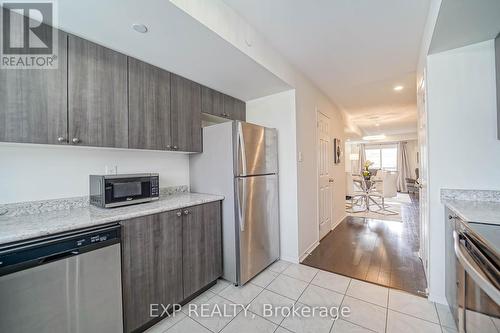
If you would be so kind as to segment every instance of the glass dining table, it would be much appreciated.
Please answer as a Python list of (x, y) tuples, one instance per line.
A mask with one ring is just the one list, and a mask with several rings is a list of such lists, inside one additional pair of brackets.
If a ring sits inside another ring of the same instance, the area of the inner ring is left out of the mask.
[[(364, 206), (364, 210), (355, 211), (358, 212), (367, 212), (371, 211), (376, 212), (382, 209), (382, 205), (375, 200), (374, 197), (380, 197), (380, 194), (374, 194), (374, 190), (377, 183), (382, 183), (382, 179), (373, 176), (368, 179), (360, 175), (353, 175), (353, 182), (358, 184), (360, 189), (364, 192), (356, 202), (358, 206)], [(375, 210), (370, 209), (370, 205), (375, 205), (379, 208)], [(362, 201), (360, 204), (357, 202)]]

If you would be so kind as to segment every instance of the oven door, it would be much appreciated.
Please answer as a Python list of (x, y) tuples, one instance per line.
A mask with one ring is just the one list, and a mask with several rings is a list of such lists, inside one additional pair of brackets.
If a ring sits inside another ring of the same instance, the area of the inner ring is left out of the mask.
[(457, 259), (457, 278), (459, 287), (457, 293), (458, 312), (459, 324), (459, 332), (497, 332), (500, 328), (500, 275), (498, 267), (498, 258), (491, 258), (491, 252), (482, 250), (482, 245), (471, 235), (464, 230), (458, 232), (454, 232), (454, 238), (455, 252)]
[(136, 176), (134, 177), (116, 177), (118, 178), (110, 177), (105, 179), (105, 207), (110, 207), (123, 206), (121, 205), (150, 201), (153, 196), (152, 189), (153, 185), (152, 182), (155, 177), (147, 176), (140, 177)]

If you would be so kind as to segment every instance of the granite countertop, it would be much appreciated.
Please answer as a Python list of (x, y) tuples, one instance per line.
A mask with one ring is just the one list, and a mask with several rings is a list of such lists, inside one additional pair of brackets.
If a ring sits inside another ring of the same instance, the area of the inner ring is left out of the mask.
[(446, 206), (461, 219), (466, 222), (487, 224), (500, 225), (500, 191), (459, 190), (453, 190), (443, 189), (441, 192), (441, 200), (445, 206)]
[(96, 226), (142, 216), (163, 212), (216, 201), (223, 200), (224, 196), (207, 194), (184, 192), (171, 193), (173, 194), (162, 195), (158, 201), (116, 208), (106, 209), (90, 206), (80, 207), (50, 211), (45, 211), (38, 213), (22, 215), (0, 216), (0, 245), (4, 245), (10, 243), (84, 228)]
[(500, 202), (490, 202), (455, 200), (447, 200), (443, 203), (461, 219), (467, 222), (476, 223), (491, 224), (500, 225)]

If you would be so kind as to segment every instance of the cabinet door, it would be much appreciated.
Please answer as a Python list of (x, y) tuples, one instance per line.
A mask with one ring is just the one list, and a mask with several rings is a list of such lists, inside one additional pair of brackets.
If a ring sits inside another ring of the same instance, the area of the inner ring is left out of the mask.
[(234, 114), (233, 119), (244, 121), (246, 121), (246, 103), (240, 100), (236, 99), (235, 104)]
[(218, 116), (223, 117), (224, 115), (223, 105), (223, 101), (224, 95), (221, 93), (207, 87), (202, 87), (201, 90), (202, 108), (202, 112), (209, 114)]
[(77, 37), (69, 35), (68, 44), (68, 107), (70, 143), (92, 146), (115, 147), (126, 148), (128, 144), (128, 116), (127, 93), (127, 56)]
[[(65, 143), (67, 139), (67, 36), (64, 32), (58, 31), (58, 69), (0, 69), (0, 141), (27, 143), (37, 143), (48, 144)], [(61, 137), (61, 143), (57, 139)]]
[(246, 118), (245, 113), (245, 103), (239, 100), (227, 95), (224, 95), (223, 106), (224, 111), (224, 115), (229, 118), (235, 120), (240, 120), (245, 121)]
[(202, 152), (202, 147), (201, 109), (201, 86), (194, 82), (174, 74), (171, 74), (171, 128), (173, 149), (190, 152)]
[(222, 275), (222, 255), (221, 232), (221, 206), (220, 202), (215, 202), (191, 207), (184, 210), (184, 214), (183, 229), (183, 272), (184, 298), (188, 297), (214, 281)]
[(171, 149), (170, 120), (170, 73), (166, 71), (136, 59), (128, 57), (129, 69), (129, 148), (167, 150)]
[(174, 211), (127, 220), (122, 222), (122, 268), (123, 304), (125, 332), (130, 332), (142, 326), (151, 320), (150, 313), (150, 304), (160, 304), (164, 305), (178, 303), (183, 300), (182, 283), (182, 218), (177, 216)]

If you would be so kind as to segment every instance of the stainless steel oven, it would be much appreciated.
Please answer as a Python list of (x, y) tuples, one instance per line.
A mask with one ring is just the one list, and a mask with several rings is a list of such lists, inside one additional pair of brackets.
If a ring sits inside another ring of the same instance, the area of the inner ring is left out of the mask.
[[(453, 233), (453, 246), (456, 258), (456, 282), (457, 286), (455, 311), (459, 332), (497, 332), (500, 328), (500, 258), (497, 250), (500, 245), (497, 238), (500, 233), (500, 226), (469, 223), (457, 219)], [(491, 242), (488, 238), (493, 239)]]
[(90, 203), (99, 207), (108, 208), (146, 202), (159, 199), (159, 175), (153, 173), (149, 174), (138, 174), (116, 175), (90, 175)]

